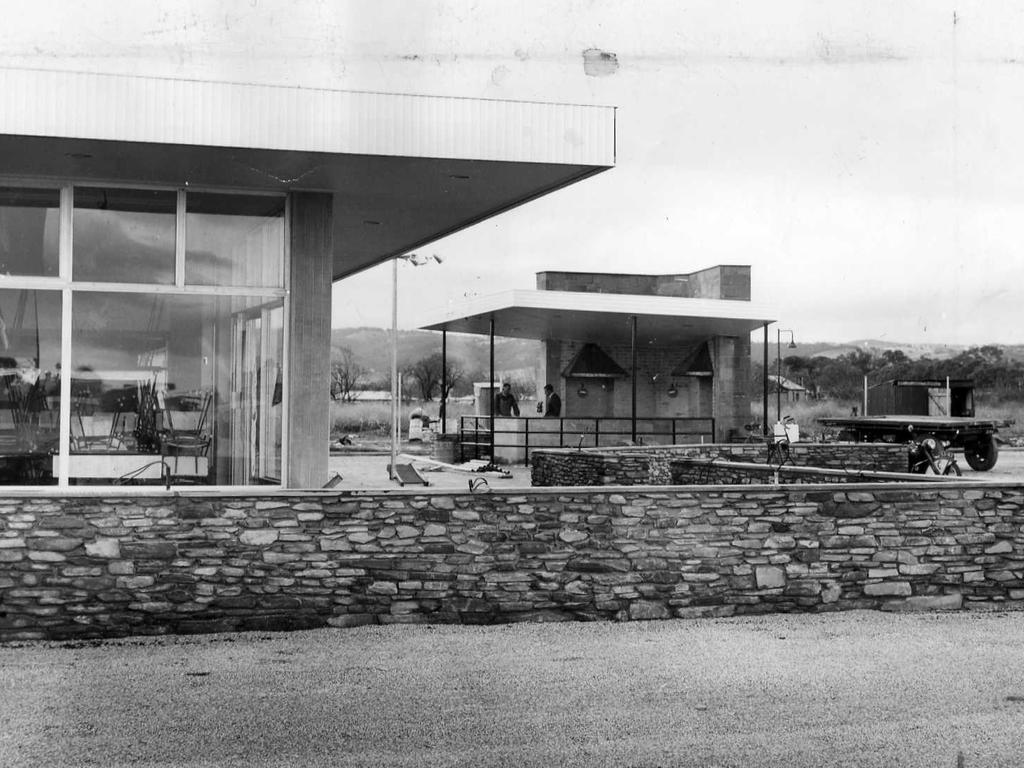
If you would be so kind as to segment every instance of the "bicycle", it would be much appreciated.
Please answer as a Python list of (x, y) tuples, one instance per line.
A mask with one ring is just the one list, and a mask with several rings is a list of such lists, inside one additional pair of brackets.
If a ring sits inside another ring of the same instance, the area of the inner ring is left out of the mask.
[(787, 463), (792, 463), (790, 452), (791, 441), (789, 428), (795, 421), (787, 414), (783, 419), (775, 424), (771, 434), (766, 438), (768, 453), (767, 464), (780, 467)]
[(949, 442), (930, 436), (911, 442), (909, 453), (910, 472), (916, 474), (927, 474), (931, 472), (937, 475), (948, 476), (962, 476), (962, 472), (959, 466), (955, 455), (948, 450)]

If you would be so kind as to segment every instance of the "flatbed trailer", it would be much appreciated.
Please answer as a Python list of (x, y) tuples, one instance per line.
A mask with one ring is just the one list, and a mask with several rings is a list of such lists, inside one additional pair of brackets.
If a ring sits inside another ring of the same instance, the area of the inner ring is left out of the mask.
[(998, 456), (998, 442), (995, 436), (1000, 428), (1011, 426), (1015, 422), (1002, 420), (979, 419), (974, 417), (915, 415), (881, 415), (873, 416), (816, 419), (820, 424), (840, 430), (838, 439), (854, 442), (916, 443), (930, 437), (947, 444), (951, 448), (961, 449), (969, 466), (976, 471), (986, 471), (995, 466)]

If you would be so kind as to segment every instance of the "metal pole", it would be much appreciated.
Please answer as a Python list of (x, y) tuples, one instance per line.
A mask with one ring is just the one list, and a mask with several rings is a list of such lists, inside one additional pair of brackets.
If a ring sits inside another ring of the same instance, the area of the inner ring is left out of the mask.
[(447, 332), (444, 328), (442, 331), (442, 370), (441, 393), (441, 400), (439, 410), (439, 417), (441, 424), (441, 435), (446, 434), (446, 404), (448, 392), (447, 391)]
[(396, 480), (395, 466), (397, 461), (398, 433), (398, 405), (397, 349), (398, 345), (397, 338), (398, 290), (398, 258), (392, 260), (393, 267), (392, 274), (392, 322), (391, 345), (391, 413), (392, 426), (391, 433), (391, 461), (389, 469), (389, 476), (391, 480)]
[(637, 438), (637, 315), (631, 315), (631, 364), (632, 368), (631, 375), (632, 380), (631, 407), (631, 440), (635, 445)]
[(781, 362), (781, 330), (777, 328), (777, 380), (776, 384), (777, 396), (777, 422), (781, 422), (781, 393), (782, 389)]
[(769, 352), (768, 354), (769, 338), (768, 323), (765, 323), (763, 329), (763, 409), (762, 430), (765, 437), (768, 433), (769, 403), (768, 366), (769, 364)]
[(495, 334), (494, 319), (493, 314), (489, 320), (489, 377), (488, 388), (490, 403), (489, 401), (490, 425), (490, 460), (493, 464), (495, 453), (495, 429), (496, 425), (495, 402), (496, 393), (493, 388), (495, 373), (494, 342)]

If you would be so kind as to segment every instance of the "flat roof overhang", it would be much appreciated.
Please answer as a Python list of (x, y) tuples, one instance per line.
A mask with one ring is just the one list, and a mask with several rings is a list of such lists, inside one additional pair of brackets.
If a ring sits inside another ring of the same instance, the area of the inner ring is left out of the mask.
[(497, 294), (471, 299), (437, 312), (418, 325), (421, 329), (476, 334), (489, 334), (492, 319), (496, 336), (539, 340), (548, 339), (627, 345), (631, 343), (633, 317), (637, 317), (637, 335), (643, 344), (662, 346), (678, 346), (689, 345), (714, 336), (743, 336), (775, 320), (765, 306), (746, 301), (680, 298), (670, 297), (515, 289)]
[(273, 191), (325, 191), (334, 194), (334, 280), (340, 279), (613, 166), (615, 161), (615, 108), (607, 107), (339, 91), (56, 71), (0, 68), (0, 147), (4, 178), (47, 177), (56, 181), (226, 188)]

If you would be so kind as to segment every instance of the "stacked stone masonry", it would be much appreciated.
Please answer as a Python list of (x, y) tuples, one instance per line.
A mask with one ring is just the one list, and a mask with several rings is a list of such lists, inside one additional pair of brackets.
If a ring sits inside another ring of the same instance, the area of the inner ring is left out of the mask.
[[(764, 443), (746, 443), (634, 447), (575, 450), (537, 450), (531, 454), (531, 482), (535, 486), (668, 485), (673, 483), (671, 465), (675, 459), (699, 458), (767, 464), (769, 451)], [(815, 467), (838, 470), (842, 474), (861, 471), (886, 472), (906, 472), (908, 468), (908, 449), (904, 445), (880, 443), (794, 443), (789, 448), (789, 464), (798, 467)]]
[(482, 623), (537, 620), (626, 620), (853, 609), (901, 610), (1021, 605), (1024, 598), (1024, 485), (945, 484), (679, 488), (540, 489), (472, 494), (396, 491), (354, 496), (316, 492), (292, 495), (169, 494), (145, 497), (9, 497), (0, 503), (0, 640), (83, 637), (432, 622)]
[(671, 485), (729, 485), (855, 483), (873, 482), (947, 482), (953, 480), (952, 476), (921, 475), (852, 469), (845, 470), (827, 469), (805, 466), (760, 464), (699, 458), (678, 458), (670, 462)]

